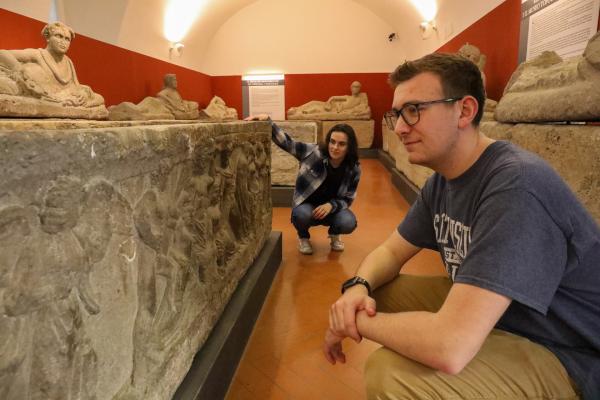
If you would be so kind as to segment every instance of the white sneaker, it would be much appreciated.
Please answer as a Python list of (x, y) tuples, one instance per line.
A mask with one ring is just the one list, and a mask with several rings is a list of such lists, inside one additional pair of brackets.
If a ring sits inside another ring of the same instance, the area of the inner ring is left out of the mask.
[(334, 251), (340, 251), (338, 252), (344, 251), (344, 244), (341, 240), (339, 235), (329, 235), (331, 249)]
[(300, 238), (299, 240), (298, 249), (301, 254), (309, 255), (313, 254), (313, 249), (309, 239), (304, 238)]

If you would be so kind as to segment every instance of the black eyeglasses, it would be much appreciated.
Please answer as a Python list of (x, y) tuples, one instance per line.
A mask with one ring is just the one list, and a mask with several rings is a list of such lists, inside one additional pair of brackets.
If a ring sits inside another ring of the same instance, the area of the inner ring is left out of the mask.
[(393, 131), (397, 123), (399, 117), (401, 116), (407, 125), (412, 126), (418, 123), (420, 119), (420, 110), (426, 106), (439, 103), (452, 103), (461, 100), (463, 98), (449, 98), (424, 102), (410, 103), (406, 103), (401, 109), (393, 109), (383, 114), (388, 128)]

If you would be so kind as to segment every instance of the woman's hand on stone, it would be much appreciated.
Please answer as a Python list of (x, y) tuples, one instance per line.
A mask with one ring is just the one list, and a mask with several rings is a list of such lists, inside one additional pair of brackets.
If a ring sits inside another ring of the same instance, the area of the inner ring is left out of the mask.
[(252, 115), (245, 118), (244, 121), (265, 121), (269, 119), (269, 115), (267, 114), (259, 114), (255, 115)]

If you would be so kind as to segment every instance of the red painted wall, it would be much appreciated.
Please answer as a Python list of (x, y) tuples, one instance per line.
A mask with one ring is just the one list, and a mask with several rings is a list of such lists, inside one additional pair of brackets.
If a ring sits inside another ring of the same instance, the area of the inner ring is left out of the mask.
[(520, 14), (521, 0), (507, 0), (441, 47), (437, 52), (457, 52), (461, 46), (467, 42), (478, 47), (487, 58), (484, 70), (486, 77), (486, 88), (488, 97), (495, 100), (499, 100), (507, 83), (518, 64), (518, 56), (520, 21)]
[(350, 86), (353, 81), (359, 81), (362, 85), (362, 91), (367, 94), (372, 113), (372, 117), (375, 121), (375, 135), (373, 147), (380, 148), (382, 144), (381, 131), (381, 121), (384, 113), (391, 108), (393, 92), (387, 81), (388, 73), (337, 73), (333, 74), (285, 74), (285, 95), (286, 109), (304, 104), (312, 100), (319, 100), (324, 101), (333, 95), (350, 95)]
[[(196, 100), (203, 109), (214, 95), (222, 97), (229, 107), (236, 108), (241, 117), (242, 109), (241, 76), (210, 76), (77, 34), (68, 54), (75, 64), (80, 82), (88, 85), (105, 97), (108, 106), (125, 101), (138, 102), (147, 96), (154, 96), (162, 87), (162, 77), (167, 73), (177, 73), (180, 92), (185, 99)], [(488, 97), (498, 100), (517, 65), (520, 16), (520, 0), (507, 0), (443, 46), (438, 51), (455, 52), (466, 42), (476, 45), (487, 56), (486, 73)], [(381, 121), (383, 113), (391, 107), (393, 93), (387, 82), (387, 73), (336, 73), (332, 74), (287, 74), (286, 78), (285, 109), (303, 104), (311, 100), (325, 100), (333, 95), (348, 94), (351, 82), (357, 80), (362, 83), (364, 92), (368, 94), (375, 125), (374, 147), (381, 147)], [(45, 42), (40, 33), (45, 23), (0, 8), (0, 26), (3, 32), (12, 34), (0, 35), (0, 49), (12, 49), (45, 47)]]
[[(96, 92), (104, 96), (107, 105), (112, 105), (125, 101), (138, 102), (147, 96), (153, 96), (162, 89), (163, 76), (167, 73), (176, 73), (178, 81), (179, 90), (184, 99), (198, 101), (201, 107), (205, 107), (212, 97), (211, 79), (208, 75), (175, 65), (77, 34), (67, 55), (74, 61), (79, 81), (89, 86)], [(46, 46), (45, 39), (40, 35), (45, 23), (0, 8), (0, 26), (4, 34), (0, 36), (0, 49), (42, 48)]]
[(228, 107), (234, 107), (238, 112), (238, 117), (242, 118), (243, 107), (242, 92), (242, 77), (238, 75), (239, 76), (215, 76), (211, 77), (211, 84), (214, 95), (220, 96), (224, 100)]
[[(518, 65), (518, 60), (521, 0), (507, 0), (437, 50), (439, 52), (457, 52), (460, 47), (467, 42), (476, 46), (488, 57), (484, 70), (486, 77), (486, 90), (489, 98), (499, 100), (503, 94), (504, 88)], [(600, 18), (597, 29), (600, 30)]]

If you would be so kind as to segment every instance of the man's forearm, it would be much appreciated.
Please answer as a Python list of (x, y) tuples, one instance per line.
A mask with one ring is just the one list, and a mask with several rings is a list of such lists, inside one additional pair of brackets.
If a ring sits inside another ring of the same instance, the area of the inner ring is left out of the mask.
[(366, 257), (361, 263), (357, 271), (357, 275), (360, 276), (368, 281), (372, 289), (375, 289), (397, 277), (403, 265), (412, 257), (421, 250), (421, 249), (407, 242), (395, 229), (385, 242), (379, 246)]
[(379, 287), (395, 278), (398, 274), (401, 268), (397, 260), (389, 250), (383, 246), (380, 246), (368, 254), (362, 262), (357, 270), (356, 275), (360, 276), (368, 281), (372, 289)]
[(421, 363), (431, 368), (448, 373), (457, 373), (466, 365), (465, 356), (459, 352), (464, 344), (452, 338), (452, 333), (442, 326), (436, 314), (424, 311), (396, 313), (378, 313), (370, 318), (363, 310), (357, 314), (357, 325), (360, 335), (384, 346), (403, 356)]
[(451, 374), (459, 373), (477, 353), (496, 324), (511, 303), (510, 298), (492, 291), (467, 284), (455, 283), (450, 290), (443, 305), (437, 312), (420, 311), (389, 313), (381, 313), (371, 316), (360, 310), (356, 315), (357, 330), (360, 335), (377, 342), (404, 356), (422, 363), (432, 368)]

